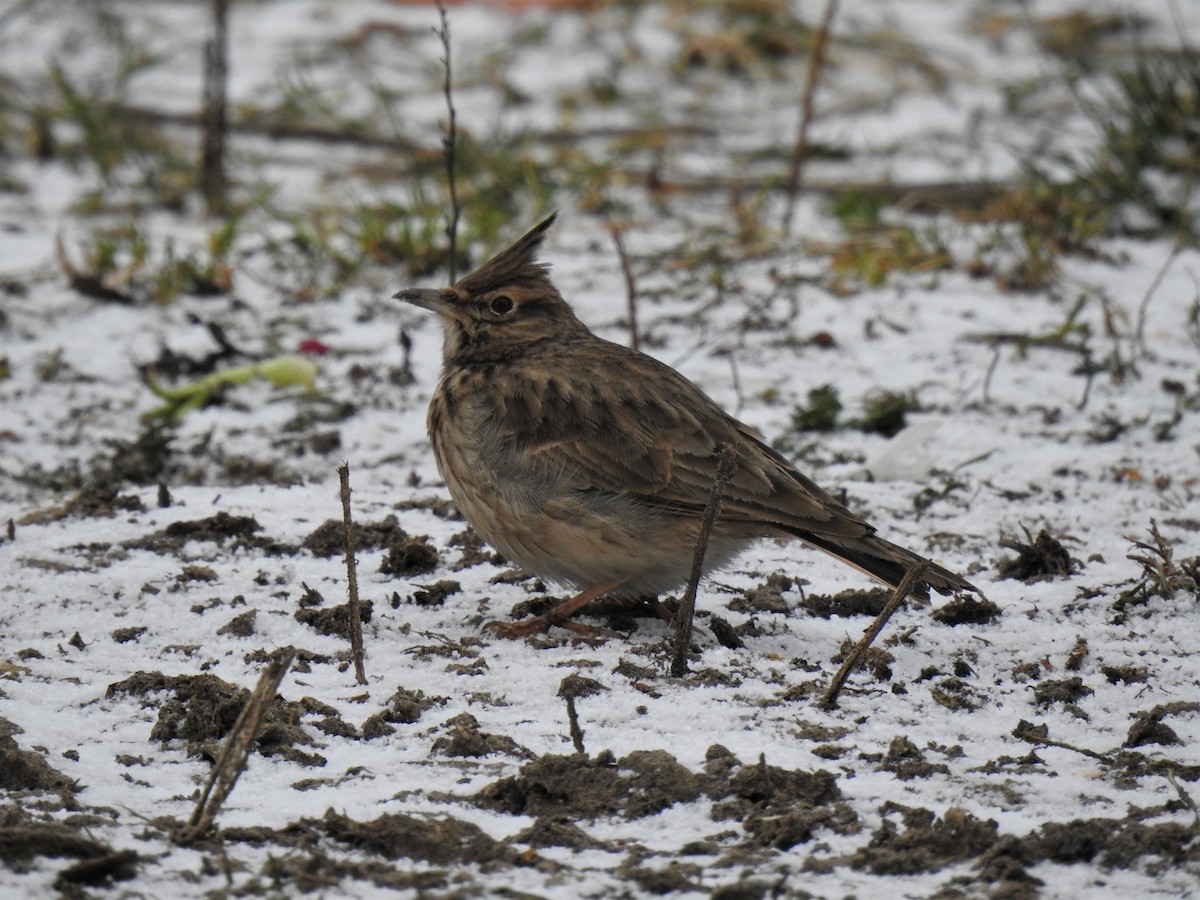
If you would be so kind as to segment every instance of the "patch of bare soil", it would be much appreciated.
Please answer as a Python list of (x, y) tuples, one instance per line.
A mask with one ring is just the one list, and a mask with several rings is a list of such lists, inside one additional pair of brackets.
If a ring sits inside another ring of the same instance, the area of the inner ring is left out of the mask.
[(13, 736), (24, 732), (18, 725), (0, 717), (0, 789), (11, 791), (76, 791), (74, 781), (48, 764), (40, 753), (21, 749)]
[(1017, 556), (1001, 560), (997, 567), (998, 577), (1018, 579), (1027, 583), (1069, 576), (1076, 571), (1079, 565), (1070, 555), (1061, 542), (1043, 528), (1036, 537), (1025, 542), (1014, 539), (1002, 539), (1001, 546), (1017, 552)]
[[(227, 736), (250, 695), (247, 689), (231, 684), (209, 674), (170, 676), (157, 672), (139, 672), (108, 687), (106, 697), (131, 696), (141, 698), (144, 706), (158, 707), (158, 715), (149, 739), (163, 742), (184, 741), (190, 754), (216, 758), (216, 744)], [(353, 734), (353, 727), (341, 721), (333, 708), (307, 698), (293, 703), (277, 696), (268, 709), (255, 743), (256, 749), (265, 756), (276, 756), (308, 766), (322, 766), (326, 761), (322, 755), (298, 749), (316, 743), (298, 723), (306, 715), (321, 715), (324, 730)]]
[(61, 870), (56, 878), (55, 887), (63, 894), (70, 894), (72, 887), (98, 886), (131, 879), (137, 874), (138, 854), (131, 850), (115, 851), (108, 845), (87, 835), (87, 822), (62, 822), (36, 819), (15, 804), (0, 809), (0, 861), (17, 872), (28, 871), (39, 857), (75, 859), (75, 863)]
[(163, 554), (176, 554), (190, 541), (215, 543), (229, 549), (247, 549), (271, 555), (294, 555), (297, 551), (294, 546), (281, 543), (256, 533), (263, 529), (254, 517), (227, 514), (223, 511), (202, 519), (175, 522), (162, 529), (144, 537), (126, 541), (121, 545), (128, 549), (141, 549)]
[(517, 776), (502, 779), (484, 788), (473, 798), (480, 806), (516, 815), (532, 815), (552, 821), (563, 818), (572, 821), (610, 816), (632, 819), (653, 815), (677, 803), (692, 803), (704, 796), (713, 801), (712, 818), (717, 821), (736, 820), (743, 824), (750, 845), (785, 849), (810, 839), (819, 828), (827, 827), (844, 833), (858, 828), (855, 814), (844, 804), (834, 776), (829, 772), (789, 770), (767, 764), (764, 760), (747, 766), (722, 746), (714, 745), (708, 749), (705, 772), (694, 774), (664, 750), (637, 750), (618, 760), (608, 751), (591, 758), (581, 754), (566, 756), (545, 755), (525, 765)]
[[(355, 547), (357, 551), (373, 550), (406, 540), (410, 536), (400, 527), (397, 517), (390, 515), (377, 523), (352, 523), (352, 533)], [(306, 536), (300, 545), (317, 556), (325, 558), (342, 555), (345, 551), (345, 534), (344, 523), (340, 520), (328, 519)]]

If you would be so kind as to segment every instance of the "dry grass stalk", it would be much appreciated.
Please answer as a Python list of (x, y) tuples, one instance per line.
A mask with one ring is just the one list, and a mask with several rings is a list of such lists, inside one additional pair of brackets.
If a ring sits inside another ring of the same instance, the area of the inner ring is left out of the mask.
[(802, 98), (801, 118), (795, 147), (793, 152), (786, 185), (786, 205), (783, 223), (784, 236), (790, 235), (797, 198), (802, 186), (802, 175), (809, 148), (808, 133), (814, 114), (813, 100), (827, 53), (831, 24), (837, 8), (837, 0), (828, 0), (821, 23), (815, 34), (806, 69), (805, 82)]
[(825, 709), (832, 709), (837, 707), (837, 699), (849, 675), (870, 645), (878, 636), (887, 622), (929, 566), (928, 560), (921, 560), (910, 567), (882, 610), (857, 644), (847, 656), (841, 667), (835, 675), (820, 704)]
[(245, 768), (266, 711), (274, 699), (279, 685), (289, 669), (296, 653), (291, 648), (277, 657), (266, 667), (231, 730), (189, 821), (175, 837), (178, 844), (192, 843), (210, 831), (221, 807), (232, 791)]
[(736, 448), (730, 445), (723, 445), (721, 451), (710, 497), (704, 512), (697, 537), (690, 576), (674, 620), (674, 648), (670, 672), (672, 676), (680, 677), (687, 673), (687, 653), (690, 645), (697, 590), (712, 527), (720, 511), (721, 499), (725, 489), (736, 470)]
[(356, 561), (350, 500), (351, 491), (349, 483), (349, 473), (348, 464), (343, 464), (338, 470), (344, 529), (345, 560), (348, 582), (347, 624), (356, 681), (360, 686), (368, 683), (365, 675), (361, 612), (356, 570)]

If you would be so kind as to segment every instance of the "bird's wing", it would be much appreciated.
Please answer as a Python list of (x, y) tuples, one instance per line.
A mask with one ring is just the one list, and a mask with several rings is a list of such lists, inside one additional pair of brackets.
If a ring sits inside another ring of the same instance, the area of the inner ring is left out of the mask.
[(711, 495), (722, 445), (734, 445), (738, 466), (722, 496), (722, 519), (756, 524), (789, 532), (811, 532), (832, 537), (860, 537), (874, 530), (842, 506), (676, 371), (650, 358), (608, 345), (609, 351), (588, 366), (538, 366), (493, 381), (493, 409), (497, 411), (500, 437), (511, 442), (518, 454), (573, 490), (594, 490), (634, 494), (648, 504), (667, 506), (679, 514), (700, 516)]

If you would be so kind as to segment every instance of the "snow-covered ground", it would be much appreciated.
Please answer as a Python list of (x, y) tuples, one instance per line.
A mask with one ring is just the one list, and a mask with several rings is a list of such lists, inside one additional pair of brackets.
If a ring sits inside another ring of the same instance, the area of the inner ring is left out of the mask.
[[(0, 172), (0, 460), (0, 893), (35, 897), (82, 890), (120, 896), (379, 895), (640, 896), (1193, 896), (1200, 891), (1200, 710), (1196, 557), (1200, 554), (1200, 253), (1161, 241), (1107, 240), (1101, 258), (1064, 257), (1054, 289), (1015, 294), (960, 269), (902, 276), (842, 296), (824, 287), (829, 260), (812, 249), (838, 232), (819, 197), (802, 196), (789, 252), (724, 265), (705, 250), (734, 246), (733, 202), (722, 178), (779, 176), (787, 160), (753, 161), (747, 151), (794, 141), (800, 58), (783, 78), (672, 74), (672, 59), (705, 18), (679, 4), (613, 5), (588, 13), (483, 3), (450, 7), (459, 125), (476, 135), (668, 125), (681, 129), (660, 153), (580, 140), (615, 166), (645, 172), (657, 159), (666, 182), (711, 181), (711, 189), (649, 196), (620, 185), (645, 346), (768, 437), (891, 538), (969, 576), (1002, 611), (993, 621), (948, 623), (934, 608), (900, 610), (875, 646), (891, 655), (855, 674), (834, 711), (817, 705), (846, 641), (861, 636), (869, 616), (819, 613), (821, 597), (870, 586), (854, 571), (797, 544), (765, 542), (702, 585), (692, 675), (668, 677), (669, 628), (653, 617), (618, 619), (628, 636), (590, 647), (566, 632), (511, 643), (482, 628), (545, 591), (473, 545), (439, 480), (423, 427), (442, 347), (435, 321), (388, 298), (412, 282), (401, 267), (374, 266), (333, 296), (306, 303), (263, 247), (281, 220), (253, 219), (237, 240), (231, 294), (120, 305), (73, 291), (56, 261), (56, 239), (80, 266), (91, 230), (134, 214), (85, 215), (81, 198), (99, 182), (91, 165), (11, 156)], [(989, 3), (845, 3), (812, 137), (852, 155), (810, 165), (810, 183), (1010, 179), (1034, 152), (1086, 153), (1096, 133), (1065, 88), (1040, 87), (1050, 111), (1033, 121), (1010, 112), (1005, 93), (1058, 78), (1056, 64), (1020, 24), (998, 34), (982, 26)], [(267, 104), (304, 72), (346, 116), (371, 115), (377, 85), (392, 92), (395, 122), (379, 131), (438, 151), (443, 115), (435, 12), (425, 5), (267, 1), (231, 9), (231, 104)], [(250, 382), (183, 420), (162, 449), (139, 417), (159, 405), (138, 374), (164, 350), (195, 360), (217, 350), (212, 323), (243, 353), (260, 358), (321, 341), (316, 394)], [(273, 204), (295, 211), (407, 196), (402, 176), (382, 185), (363, 173), (399, 151), (246, 135), (233, 136), (234, 173), (274, 186)], [(625, 279), (604, 222), (564, 189), (552, 197), (561, 214), (542, 254), (564, 294), (599, 335), (625, 341)], [(135, 44), (163, 57), (128, 84), (127, 102), (176, 114), (195, 109), (205, 20), (200, 3), (109, 3)], [(112, 69), (115, 44), (88, 31), (69, 3), (36, 3), (0, 16), (0, 67), (13, 86), (42, 84), (51, 59), (86, 85)], [(298, 651), (260, 745), (217, 820), (221, 837), (179, 847), (171, 834), (191, 813), (221, 739), (273, 653)], [(320, 632), (318, 612), (346, 602), (344, 561), (302, 546), (323, 521), (341, 518), (336, 467), (349, 462), (355, 521), (386, 533), (358, 553), (368, 684), (356, 685), (345, 638)], [(789, 433), (793, 411), (819, 385), (834, 384), (851, 420), (881, 388), (917, 397), (907, 430), (890, 439), (847, 426), (825, 435)], [(1200, 37), (1200, 8), (1138, 2), (1107, 7), (1146, 18), (1137, 40), (1149, 47)], [(217, 225), (188, 204), (136, 215), (152, 246), (201, 247)], [(1075, 561), (1070, 574), (1027, 581), (1002, 577), (1004, 565), (1043, 531)], [(1174, 554), (1175, 590), (1131, 592), (1143, 577), (1153, 522)], [(562, 680), (575, 674), (598, 683), (575, 703), (587, 756), (574, 757)], [(612, 77), (618, 102), (569, 112), (561, 96)], [(499, 66), (526, 100), (503, 103), (486, 73)], [(745, 644), (730, 650), (711, 637), (711, 616), (727, 620)], [(1014, 4), (1012, 16), (1065, 14), (1070, 3)], [(995, 335), (1048, 336), (1072, 321), (1066, 342), (1022, 343)], [(694, 242), (693, 262), (675, 269), (658, 257)], [(500, 237), (521, 235), (539, 211), (530, 206)], [(404, 378), (400, 328), (411, 338), (411, 383)], [(770, 197), (760, 214), (778, 223), (783, 197)], [(108, 190), (138, 196), (119, 169)], [(824, 4), (795, 4), (811, 22)]]

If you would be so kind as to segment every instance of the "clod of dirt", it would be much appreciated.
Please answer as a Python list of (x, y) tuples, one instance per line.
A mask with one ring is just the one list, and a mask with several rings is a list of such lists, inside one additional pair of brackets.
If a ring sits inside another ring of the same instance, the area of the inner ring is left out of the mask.
[(705, 792), (715, 801), (711, 816), (716, 820), (740, 819), (753, 847), (768, 847), (784, 850), (811, 839), (818, 828), (826, 827), (843, 834), (853, 833), (859, 827), (853, 810), (843, 802), (834, 775), (823, 771), (788, 770), (767, 764), (762, 756), (755, 765), (743, 765), (730, 751), (719, 745), (712, 745), (706, 753)]
[(895, 774), (898, 779), (905, 781), (917, 778), (926, 778), (936, 774), (948, 775), (950, 771), (948, 766), (942, 763), (929, 763), (919, 748), (905, 737), (897, 736), (892, 741), (879, 766), (879, 771), (889, 771)]
[(1034, 687), (1034, 696), (1037, 706), (1044, 707), (1056, 703), (1073, 704), (1094, 692), (1085, 686), (1080, 676), (1074, 676), (1069, 678), (1043, 681)]
[(604, 693), (608, 689), (597, 680), (575, 673), (563, 677), (556, 695), (561, 698), (580, 699)]
[[(250, 695), (249, 691), (208, 674), (168, 676), (158, 672), (139, 672), (108, 687), (106, 697), (110, 699), (122, 696), (142, 697), (144, 707), (159, 707), (158, 717), (149, 738), (166, 743), (175, 740), (185, 740), (191, 755), (206, 751), (206, 746), (226, 737)], [(256, 741), (256, 748), (265, 756), (277, 756), (306, 765), (324, 765), (325, 758), (299, 750), (297, 745), (310, 745), (314, 742), (297, 723), (306, 712), (304, 706), (276, 696), (268, 708)], [(159, 696), (163, 691), (172, 695), (164, 702)]]
[[(352, 526), (352, 534), (356, 551), (374, 550), (406, 539), (408, 535), (400, 526), (397, 518), (392, 514), (379, 522), (363, 524), (355, 522)], [(302, 541), (301, 546), (319, 557), (331, 557), (345, 554), (345, 535), (344, 524), (341, 520), (328, 519), (314, 530)]]
[(1101, 666), (1101, 671), (1111, 684), (1125, 683), (1129, 684), (1147, 682), (1149, 675), (1148, 667), (1130, 665), (1116, 666)]
[(393, 724), (409, 724), (418, 721), (423, 713), (434, 706), (443, 705), (447, 702), (447, 698), (438, 696), (428, 697), (420, 690), (412, 691), (400, 687), (389, 700), (387, 709), (368, 718), (363, 724), (362, 729), (363, 737), (368, 740), (394, 733)]
[(287, 555), (295, 553), (295, 548), (256, 534), (263, 528), (252, 516), (238, 516), (221, 512), (203, 519), (175, 522), (165, 528), (144, 537), (123, 542), (122, 546), (128, 549), (143, 549), (162, 554), (179, 552), (188, 541), (211, 542), (223, 545), (228, 541), (232, 549), (251, 549), (276, 555)]
[[(13, 735), (24, 733), (20, 727), (6, 719), (0, 718), (0, 789), (12, 791), (76, 791), (78, 788), (74, 780), (49, 765), (39, 753), (20, 749)], [(0, 839), (0, 858), (4, 858), (4, 841)]]
[(1000, 546), (1018, 552), (1016, 557), (1001, 560), (996, 567), (1000, 579), (1017, 579), (1029, 583), (1072, 575), (1078, 565), (1062, 544), (1044, 529), (1029, 543), (1023, 543), (1013, 539), (1001, 539)]
[(715, 888), (709, 896), (709, 900), (762, 900), (770, 894), (774, 895), (777, 886), (766, 881), (741, 879), (742, 880)]
[(930, 688), (931, 697), (940, 705), (948, 709), (958, 711), (973, 711), (981, 707), (983, 701), (978, 693), (964, 680), (954, 677), (945, 677)]
[(635, 883), (644, 894), (659, 896), (684, 892), (693, 892), (699, 890), (702, 870), (698, 865), (673, 861), (662, 868), (635, 865), (628, 861), (617, 868), (618, 875)]
[[(338, 606), (322, 609), (304, 608), (296, 611), (293, 616), (297, 621), (314, 629), (321, 634), (349, 639), (350, 617), (350, 604), (346, 603)], [(370, 623), (373, 613), (373, 602), (369, 600), (359, 602), (359, 617), (362, 622)]]
[(229, 622), (217, 629), (217, 635), (226, 635), (238, 637), (247, 637), (255, 635), (256, 610), (252, 609), (233, 617)]
[[(990, 849), (998, 840), (998, 824), (992, 820), (980, 820), (960, 808), (950, 808), (940, 820), (931, 810), (905, 807), (887, 802), (880, 810), (886, 816), (868, 844), (846, 857), (821, 861), (820, 868), (844, 865), (882, 875), (910, 875), (937, 871), (949, 865), (976, 857)], [(905, 829), (900, 830), (890, 816), (899, 812)]]
[(435, 740), (432, 747), (433, 751), (451, 757), (476, 758), (490, 755), (495, 753), (524, 758), (532, 758), (533, 754), (519, 745), (510, 736), (490, 733), (482, 731), (476, 718), (468, 713), (462, 713), (446, 721), (442, 727), (447, 728), (449, 733)]
[(1171, 727), (1161, 721), (1165, 716), (1200, 710), (1200, 703), (1189, 701), (1177, 701), (1171, 703), (1159, 705), (1139, 715), (1131, 727), (1127, 737), (1122, 746), (1128, 748), (1149, 744), (1170, 745), (1180, 745), (1184, 743)]
[(540, 816), (535, 820), (534, 824), (514, 836), (512, 842), (525, 844), (534, 848), (553, 847), (567, 847), (575, 850), (592, 849), (608, 849), (606, 844), (590, 836), (567, 817)]
[(458, 571), (484, 563), (503, 564), (503, 558), (488, 547), (473, 529), (468, 528), (452, 536), (448, 541), (448, 546), (460, 548), (461, 555), (458, 561), (453, 565), (453, 570)]
[(175, 430), (171, 425), (164, 423), (150, 423), (132, 440), (109, 439), (104, 442), (109, 453), (97, 455), (90, 464), (92, 478), (98, 484), (118, 484), (126, 482), (137, 484), (153, 484), (163, 479), (171, 468)]
[(26, 525), (39, 525), (60, 520), (67, 517), (110, 518), (114, 516), (120, 511), (142, 512), (146, 509), (140, 498), (134, 495), (122, 495), (116, 484), (95, 484), (83, 488), (63, 505), (33, 512), (19, 519), (17, 524)]
[(219, 580), (219, 576), (215, 570), (209, 566), (197, 565), (186, 565), (175, 578), (176, 585), (181, 585), (196, 582), (215, 582)]
[(1093, 820), (1076, 820), (1065, 823), (1048, 822), (1041, 827), (1035, 839), (1030, 842), (1034, 857), (1065, 864), (1090, 861), (1104, 848), (1115, 820)]
[(735, 628), (725, 619), (719, 616), (713, 615), (708, 620), (707, 625), (720, 645), (728, 649), (742, 649), (745, 645)]
[(844, 617), (862, 615), (878, 616), (888, 601), (891, 592), (881, 588), (864, 589), (848, 589), (833, 595), (811, 594), (802, 599), (800, 606), (811, 616), (828, 620), (834, 616)]
[(562, 756), (544, 755), (525, 765), (517, 776), (502, 779), (486, 787), (475, 796), (475, 802), (481, 806), (516, 815), (543, 815), (594, 819), (602, 816), (617, 815), (634, 818), (655, 814), (679, 802), (692, 802), (701, 795), (702, 779), (685, 768), (665, 751), (636, 751), (618, 761), (607, 751), (590, 760), (582, 755)]
[(105, 885), (117, 881), (124, 881), (132, 879), (137, 875), (137, 866), (141, 859), (135, 850), (123, 850), (109, 853), (98, 857), (84, 859), (65, 868), (58, 873), (55, 882), (55, 887), (65, 894), (69, 894), (69, 886), (78, 885)]
[[(450, 872), (443, 868), (409, 871), (400, 869), (393, 863), (375, 859), (339, 859), (319, 850), (312, 850), (307, 852), (269, 855), (263, 864), (259, 876), (260, 881), (271, 885), (273, 890), (291, 896), (322, 896), (331, 890), (331, 886), (349, 884), (360, 881), (394, 892), (401, 892), (419, 897), (444, 894), (449, 890)], [(459, 870), (454, 874), (455, 888), (461, 895), (463, 876)], [(222, 829), (222, 837), (228, 841), (226, 829)], [(354, 887), (346, 887), (347, 891), (354, 891)]]
[(990, 600), (973, 595), (962, 595), (955, 597), (932, 612), (932, 618), (940, 623), (951, 626), (963, 624), (989, 624), (1001, 616), (1001, 609)]
[(427, 536), (407, 537), (391, 542), (379, 570), (383, 574), (398, 576), (409, 576), (429, 573), (436, 569), (440, 560), (438, 552), (429, 541)]
[(794, 582), (791, 578), (780, 573), (771, 573), (763, 584), (747, 590), (742, 596), (731, 601), (728, 605), (731, 610), (744, 613), (770, 613), (786, 615), (789, 611), (788, 605), (782, 594), (793, 586)]
[(449, 816), (424, 818), (400, 814), (387, 814), (367, 822), (358, 822), (330, 811), (323, 818), (324, 829), (330, 837), (364, 852), (392, 859), (413, 859), (437, 865), (504, 863), (516, 863), (516, 854), (512, 849), (488, 836), (476, 825)]
[(443, 605), (446, 598), (460, 592), (462, 587), (458, 581), (446, 579), (424, 586), (414, 592), (410, 599), (411, 602), (420, 607), (433, 607)]
[(148, 628), (140, 626), (131, 626), (129, 627), (115, 629), (111, 634), (113, 641), (117, 643), (127, 643), (131, 641), (135, 641), (147, 632)]
[[(869, 647), (864, 650), (856, 663), (855, 671), (870, 671), (873, 677), (880, 681), (890, 681), (893, 675), (890, 665), (895, 662), (895, 656), (890, 652), (881, 648)], [(841, 644), (838, 651), (830, 660), (835, 664), (840, 664), (845, 661), (854, 648), (856, 642), (846, 639)]]
[(31, 818), (15, 804), (0, 810), (0, 858), (8, 867), (17, 871), (27, 871), (32, 867), (28, 864), (36, 857), (43, 856), (60, 858), (99, 859), (111, 854), (113, 850), (109, 846), (91, 838), (67, 824), (59, 822), (40, 822)]

